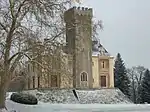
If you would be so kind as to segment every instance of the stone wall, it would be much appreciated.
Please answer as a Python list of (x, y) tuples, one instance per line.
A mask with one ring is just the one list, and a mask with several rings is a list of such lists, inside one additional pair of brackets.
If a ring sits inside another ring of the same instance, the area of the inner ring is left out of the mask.
[[(92, 9), (77, 7), (79, 8), (73, 7), (65, 12), (64, 17), (64, 19), (66, 23), (66, 39), (68, 51), (69, 54), (73, 55), (73, 81), (73, 87), (78, 88), (92, 88), (93, 79), (92, 76), (92, 55), (91, 51), (92, 49), (92, 44), (91, 40), (92, 36), (92, 18), (93, 14)], [(80, 76), (82, 72), (88, 73), (87, 74), (88, 78), (87, 85), (82, 85)]]

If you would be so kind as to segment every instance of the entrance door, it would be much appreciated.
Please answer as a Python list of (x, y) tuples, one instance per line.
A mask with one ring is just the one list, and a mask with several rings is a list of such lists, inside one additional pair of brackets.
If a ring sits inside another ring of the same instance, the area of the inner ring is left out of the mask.
[(101, 76), (101, 82), (100, 80), (101, 83), (101, 87), (106, 87), (106, 76)]
[(58, 86), (57, 83), (57, 75), (51, 75), (51, 87), (57, 87)]

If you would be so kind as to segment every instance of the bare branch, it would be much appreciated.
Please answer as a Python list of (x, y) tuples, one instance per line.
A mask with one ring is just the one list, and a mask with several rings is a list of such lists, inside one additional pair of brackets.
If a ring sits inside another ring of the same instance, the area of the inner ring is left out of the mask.
[(24, 5), (27, 0), (23, 0), (22, 4), (21, 2), (17, 12), (15, 16), (16, 18), (20, 15), (19, 14), (21, 11), (22, 6)]
[[(24, 54), (18, 54), (17, 58), (15, 60), (12, 64), (12, 67), (11, 65), (9, 72), (10, 70), (10, 73), (13, 73), (19, 62), (23, 55)], [(11, 74), (9, 74), (9, 75), (10, 75)]]
[(9, 0), (10, 7), (10, 11), (11, 13), (12, 19), (15, 19), (14, 10), (15, 1), (13, 0)]
[(1, 27), (8, 33), (7, 27), (6, 27), (0, 22)]

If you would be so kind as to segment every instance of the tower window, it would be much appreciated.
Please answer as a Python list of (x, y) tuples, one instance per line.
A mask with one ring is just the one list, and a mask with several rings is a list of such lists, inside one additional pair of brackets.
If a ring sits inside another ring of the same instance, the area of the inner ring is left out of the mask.
[(81, 74), (81, 81), (87, 81), (87, 73), (83, 72)]
[(92, 62), (92, 66), (94, 66), (94, 62)]
[(82, 47), (81, 52), (84, 52), (85, 49), (83, 48)]

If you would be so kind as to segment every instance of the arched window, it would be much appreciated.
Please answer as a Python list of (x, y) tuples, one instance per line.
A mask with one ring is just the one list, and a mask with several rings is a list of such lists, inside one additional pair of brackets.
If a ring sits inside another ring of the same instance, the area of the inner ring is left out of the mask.
[(82, 72), (81, 75), (81, 81), (87, 81), (87, 73), (86, 72)]

